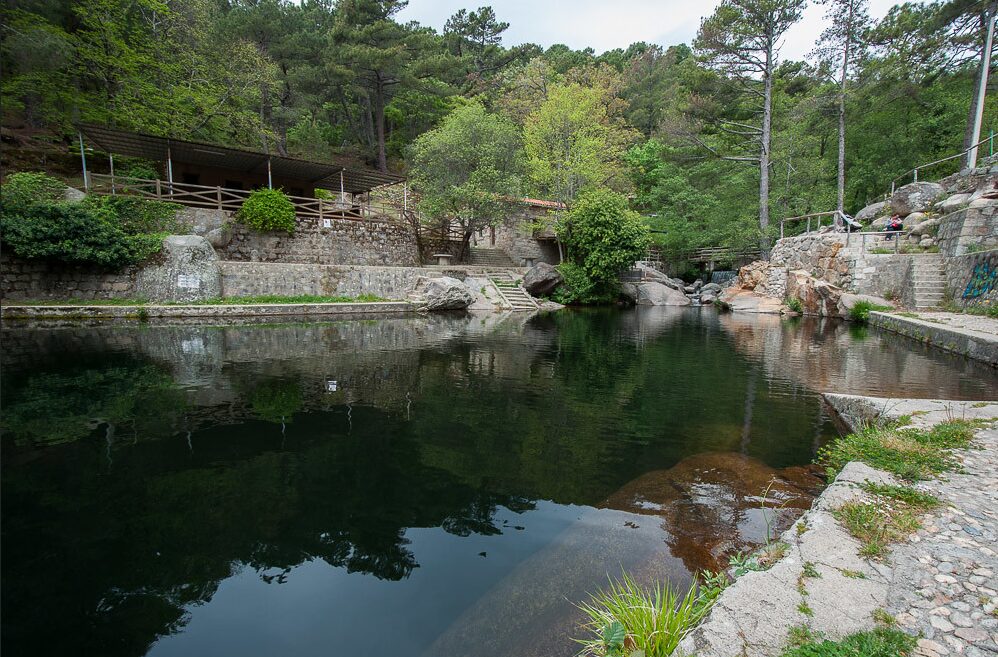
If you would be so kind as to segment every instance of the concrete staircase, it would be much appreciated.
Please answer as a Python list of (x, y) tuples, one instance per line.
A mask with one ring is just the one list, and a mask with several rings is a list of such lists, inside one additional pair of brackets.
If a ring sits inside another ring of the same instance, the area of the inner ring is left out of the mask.
[(915, 310), (929, 310), (937, 307), (944, 301), (946, 284), (944, 260), (941, 254), (921, 254), (912, 257), (912, 271), (914, 286), (913, 294)]
[(513, 311), (532, 311), (538, 309), (538, 304), (530, 294), (521, 286), (520, 281), (511, 274), (507, 272), (489, 273), (489, 278), (503, 299)]
[(500, 249), (496, 249), (471, 247), (469, 257), (469, 264), (473, 266), (495, 267), (499, 268), (504, 267), (515, 267), (514, 263), (506, 253)]

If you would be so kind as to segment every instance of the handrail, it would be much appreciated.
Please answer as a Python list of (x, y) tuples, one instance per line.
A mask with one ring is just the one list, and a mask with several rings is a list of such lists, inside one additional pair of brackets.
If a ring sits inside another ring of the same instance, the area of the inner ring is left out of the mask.
[(846, 246), (848, 247), (850, 243), (850, 239), (853, 234), (860, 236), (861, 240), (861, 254), (866, 254), (866, 241), (867, 237), (871, 237), (893, 235), (894, 251), (895, 256), (899, 253), (900, 245), (902, 238), (908, 238), (911, 234), (911, 230), (906, 231), (848, 231), (846, 234)]
[[(160, 179), (149, 179), (89, 173), (90, 191), (97, 194), (107, 195), (128, 194), (195, 207), (204, 207), (233, 212), (238, 211), (252, 191), (196, 184), (164, 181)], [(402, 210), (391, 203), (366, 201), (360, 202), (348, 201), (345, 197), (323, 198), (312, 198), (288, 195), (298, 217), (318, 219), (321, 223), (325, 218), (370, 221), (402, 221)]]
[(918, 171), (965, 155), (972, 150), (990, 141), (992, 154), (993, 154), (994, 140), (995, 135), (993, 133), (988, 137), (958, 153), (926, 164), (920, 165), (903, 173), (891, 180), (891, 190), (889, 194), (885, 194), (885, 199), (889, 196), (894, 194), (896, 183), (909, 175), (913, 175), (913, 182), (918, 182)]
[(811, 233), (811, 218), (818, 218), (816, 230), (821, 228), (821, 218), (825, 216), (840, 216), (844, 224), (845, 223), (846, 215), (838, 210), (814, 213), (782, 219), (780, 225), (780, 239), (783, 239), (785, 235), (785, 224), (789, 222), (795, 222), (803, 220), (807, 220), (807, 228), (804, 234)]

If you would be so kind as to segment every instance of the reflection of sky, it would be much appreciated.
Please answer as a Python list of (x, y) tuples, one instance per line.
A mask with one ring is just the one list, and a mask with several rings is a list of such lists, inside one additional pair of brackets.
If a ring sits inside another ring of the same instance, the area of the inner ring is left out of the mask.
[(206, 605), (189, 608), (190, 621), (181, 633), (158, 640), (149, 654), (153, 656), (244, 655), (414, 655), (426, 647), (468, 607), (539, 549), (557, 542), (560, 534), (580, 517), (602, 513), (613, 518), (618, 512), (540, 502), (537, 509), (520, 515), (501, 507), (496, 514), (496, 524), (503, 526), (503, 534), (456, 536), (435, 528), (406, 530), (407, 548), (417, 555), (420, 564), (407, 579), (393, 582), (332, 567), (319, 559), (294, 567), (282, 583), (267, 583), (250, 567), (222, 582), (214, 596)]

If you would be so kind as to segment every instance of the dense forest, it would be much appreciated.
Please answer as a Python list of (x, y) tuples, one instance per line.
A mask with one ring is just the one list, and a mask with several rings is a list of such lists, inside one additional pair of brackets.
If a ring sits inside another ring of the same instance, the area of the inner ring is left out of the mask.
[[(828, 26), (807, 61), (784, 60), (778, 51), (784, 33), (800, 19), (805, 0), (725, 0), (703, 22), (693, 44), (639, 44), (598, 54), (565, 46), (503, 45), (504, 24), (490, 7), (455, 12), (441, 31), (397, 19), (405, 0), (9, 0), (2, 9), (2, 110), (5, 129), (70, 141), (76, 122), (93, 122), (152, 133), (234, 145), (320, 160), (350, 154), (384, 170), (408, 171), (431, 186), (434, 171), (416, 171), (415, 161), (433, 151), (425, 136), (452, 124), (451, 139), (462, 142), (460, 128), (477, 140), (476, 122), (491, 122), (487, 133), (505, 141), (490, 157), (469, 153), (479, 167), (491, 157), (522, 159), (495, 176), (506, 196), (513, 180), (522, 194), (556, 199), (570, 206), (585, 187), (600, 186), (625, 194), (671, 249), (755, 243), (781, 217), (842, 207), (852, 213), (885, 193), (892, 178), (911, 167), (963, 149), (970, 139), (969, 126), (992, 3), (976, 0), (899, 4), (878, 22), (867, 17), (866, 0), (823, 0)], [(984, 135), (998, 122), (998, 104), (990, 98), (985, 106)]]

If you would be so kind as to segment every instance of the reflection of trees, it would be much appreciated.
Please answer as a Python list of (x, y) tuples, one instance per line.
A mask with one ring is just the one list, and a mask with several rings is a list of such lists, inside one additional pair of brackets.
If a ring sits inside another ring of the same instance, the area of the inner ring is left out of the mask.
[(304, 402), (300, 385), (297, 381), (283, 380), (272, 380), (253, 384), (252, 390), (248, 395), (251, 408), (256, 417), (269, 422), (283, 424), (291, 422), (292, 416), (304, 408)]
[(174, 421), (183, 413), (186, 403), (183, 394), (167, 374), (150, 364), (120, 363), (99, 366), (81, 367), (59, 372), (34, 371), (4, 381), (3, 429), (12, 434), (18, 444), (51, 445), (73, 441), (90, 435), (97, 424), (104, 423), (120, 428), (119, 433), (131, 433), (137, 437), (162, 437), (171, 434)]

